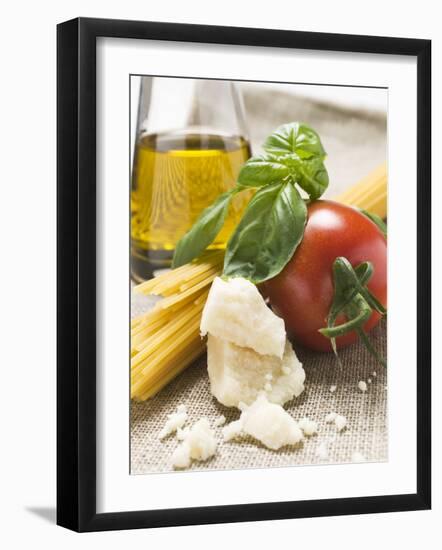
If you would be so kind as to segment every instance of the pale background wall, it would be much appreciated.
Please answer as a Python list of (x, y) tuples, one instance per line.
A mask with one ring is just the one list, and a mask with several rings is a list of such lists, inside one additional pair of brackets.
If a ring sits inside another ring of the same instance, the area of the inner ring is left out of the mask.
[[(440, 419), (442, 410), (439, 396), (441, 383), (441, 320), (434, 318), (434, 488), (434, 511), (425, 512), (181, 528), (100, 534), (75, 535), (53, 525), (55, 494), (55, 113), (55, 23), (78, 16), (84, 16), (294, 29), (312, 31), (433, 38), (433, 58), (434, 182), (433, 209), (438, 212), (441, 199), (442, 164), (440, 158), (441, 149), (442, 43), (437, 2), (422, 0), (417, 11), (414, 1), (388, 2), (377, 0), (366, 2), (316, 0), (311, 4), (282, 0), (271, 4), (250, 0), (236, 1), (225, 9), (202, 0), (152, 2), (88, 0), (57, 2), (25, 0), (19, 3), (9, 3), (3, 7), (2, 45), (2, 81), (0, 107), (1, 171), (0, 232), (2, 245), (0, 299), (2, 344), (0, 348), (1, 382), (0, 410), (2, 443), (0, 457), (0, 545), (9, 549), (31, 547), (58, 548), (121, 548), (131, 544), (146, 548), (206, 548), (274, 547), (277, 541), (287, 547), (358, 549), (388, 548), (393, 545), (402, 549), (425, 547), (431, 549), (440, 547), (442, 511), (440, 464), (442, 460)], [(434, 238), (434, 269), (440, 277), (442, 245), (439, 238)], [(442, 309), (441, 290), (434, 288), (434, 311)], [(434, 235), (442, 234), (440, 216), (434, 225)]]

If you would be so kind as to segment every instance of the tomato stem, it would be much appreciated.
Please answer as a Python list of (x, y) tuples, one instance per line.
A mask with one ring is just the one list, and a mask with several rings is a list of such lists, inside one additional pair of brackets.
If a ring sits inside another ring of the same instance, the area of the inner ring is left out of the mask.
[(382, 220), (382, 218), (375, 214), (360, 208), (359, 211), (372, 221), (378, 228), (381, 231), (385, 238), (387, 238), (387, 227), (386, 223)]
[[(330, 339), (333, 350), (337, 358), (336, 338), (351, 332), (356, 331), (367, 349), (382, 365), (386, 366), (385, 360), (377, 353), (363, 329), (363, 325), (368, 321), (374, 311), (386, 316), (386, 309), (368, 289), (366, 285), (374, 272), (371, 262), (362, 262), (355, 269), (345, 257), (337, 257), (333, 264), (334, 298), (327, 319), (327, 327), (320, 329), (319, 332)], [(337, 319), (342, 313), (348, 321), (335, 326)]]
[(336, 326), (331, 326), (320, 330), (321, 333), (326, 336), (334, 339), (337, 337), (342, 336), (358, 328), (366, 322), (370, 317), (372, 313), (372, 310), (365, 300), (360, 294), (356, 294), (352, 300), (352, 304), (354, 304), (357, 309), (357, 314), (346, 322)]

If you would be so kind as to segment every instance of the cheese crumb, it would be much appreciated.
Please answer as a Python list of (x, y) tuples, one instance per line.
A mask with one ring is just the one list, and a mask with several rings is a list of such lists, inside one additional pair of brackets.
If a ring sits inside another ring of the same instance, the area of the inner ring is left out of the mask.
[(372, 379), (370, 378), (367, 379), (368, 384), (371, 384), (372, 383)]
[(360, 453), (361, 452), (355, 451), (357, 452), (353, 452), (351, 460), (353, 461), (351, 462), (355, 462), (359, 463), (367, 461), (366, 460), (365, 456)]
[(201, 461), (205, 461), (212, 457), (216, 452), (217, 444), (214, 433), (210, 426), (208, 419), (203, 417), (192, 426), (190, 430), (186, 433), (183, 441), (174, 452), (172, 456), (172, 463), (174, 468), (188, 468), (191, 464), (192, 460)]
[(165, 425), (158, 435), (159, 439), (163, 439), (169, 435), (175, 432), (184, 425), (188, 417), (187, 413), (187, 409), (185, 405), (179, 405), (177, 408), (177, 412), (169, 415)]
[(287, 445), (295, 445), (303, 439), (303, 434), (296, 421), (279, 405), (269, 402), (264, 394), (261, 394), (252, 405), (246, 408), (241, 414), (240, 419), (226, 426), (223, 430), (223, 436), (226, 441), (240, 437), (245, 434), (249, 435), (263, 444), (270, 449), (275, 450)]
[(190, 430), (189, 426), (184, 428), (178, 428), (176, 432), (176, 436), (178, 440), (183, 441), (189, 432)]
[(306, 436), (311, 436), (318, 433), (318, 425), (316, 421), (311, 420), (306, 417), (304, 417), (298, 422), (298, 426), (299, 426)]
[(222, 431), (224, 440), (227, 441), (240, 438), (243, 434), (241, 417), (239, 420), (231, 422), (231, 423), (224, 427)]
[(220, 415), (214, 422), (214, 426), (217, 427), (219, 427), (225, 424), (226, 420), (225, 416), (224, 415)]
[(317, 446), (315, 454), (319, 459), (325, 460), (328, 459), (329, 455), (328, 450), (328, 446), (326, 442), (322, 442)]
[(337, 414), (336, 412), (332, 412), (328, 414), (327, 414), (325, 418), (325, 422), (327, 423), (331, 423), (334, 422), (337, 416)]
[(334, 422), (338, 431), (341, 432), (347, 425), (347, 420), (344, 416), (337, 414), (334, 420)]
[(191, 463), (190, 455), (188, 447), (183, 443), (175, 450), (172, 456), (172, 464), (175, 469), (181, 469), (188, 468)]
[(376, 371), (373, 371), (372, 376), (374, 377), (378, 376), (377, 375)]
[(286, 334), (283, 319), (274, 314), (266, 304), (258, 289), (254, 284), (242, 277), (233, 278), (226, 281), (217, 276), (213, 282), (203, 311), (200, 328), (202, 336), (209, 334), (241, 347), (249, 348), (258, 353), (275, 356), (281, 359), (285, 351)]
[(332, 413), (327, 414), (325, 418), (325, 422), (331, 424), (329, 423), (334, 423), (336, 427), (339, 432), (343, 430), (347, 425), (347, 418), (334, 412), (330, 412)]
[(366, 382), (361, 380), (361, 381), (358, 382), (358, 387), (361, 392), (366, 392), (367, 390), (367, 386)]
[(330, 392), (333, 393), (336, 391), (337, 387), (336, 385), (331, 385), (330, 388)]

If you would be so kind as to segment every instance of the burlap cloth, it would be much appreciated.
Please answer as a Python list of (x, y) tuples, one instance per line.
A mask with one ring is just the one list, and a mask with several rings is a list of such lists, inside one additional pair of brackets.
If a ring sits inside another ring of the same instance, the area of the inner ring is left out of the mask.
[[(350, 462), (355, 451), (359, 452), (369, 461), (387, 461), (387, 424), (386, 407), (387, 403), (386, 370), (374, 361), (362, 345), (357, 344), (340, 353), (343, 365), (341, 369), (329, 354), (313, 353), (298, 347), (296, 351), (306, 370), (306, 388), (301, 396), (284, 406), (296, 420), (306, 416), (317, 421), (319, 425), (319, 434), (305, 439), (301, 446), (274, 451), (269, 450), (250, 439), (243, 439), (239, 442), (222, 442), (221, 428), (216, 428), (219, 445), (217, 454), (207, 462), (194, 462), (191, 469), (229, 469)], [(143, 403), (131, 403), (131, 474), (138, 474), (171, 471), (170, 456), (179, 443), (174, 435), (160, 441), (157, 436), (167, 420), (167, 415), (175, 411), (178, 404), (186, 404), (189, 415), (188, 426), (205, 415), (212, 424), (221, 415), (225, 416), (228, 422), (236, 420), (240, 414), (238, 410), (221, 406), (211, 394), (204, 357), (178, 377), (152, 399)], [(325, 416), (332, 411), (342, 414), (347, 418), (348, 428), (338, 434), (335, 425), (325, 423)], [(386, 335), (385, 326), (380, 326), (373, 332), (373, 341), (379, 353), (386, 354)], [(372, 379), (367, 391), (363, 394), (357, 387), (358, 381)], [(327, 444), (328, 455), (326, 459), (317, 456), (318, 445)], [(338, 386), (334, 392), (329, 391), (332, 384)]]
[[(285, 407), (296, 420), (306, 416), (318, 422), (320, 432), (296, 447), (272, 452), (250, 439), (244, 439), (239, 442), (222, 442), (221, 427), (215, 428), (219, 443), (216, 455), (207, 462), (193, 462), (191, 470), (261, 468), (296, 465), (351, 462), (354, 451), (361, 453), (367, 461), (376, 462), (387, 460), (387, 400), (386, 371), (370, 355), (361, 344), (356, 344), (342, 351), (340, 355), (343, 367), (339, 368), (332, 354), (313, 353), (298, 347), (294, 348), (306, 371), (306, 390)], [(272, 110), (265, 109), (265, 96), (250, 87), (245, 90), (245, 101), (253, 142), (260, 143), (265, 135), (279, 124), (288, 120), (304, 120), (318, 129), (329, 155), (328, 167), (331, 179), (328, 195), (336, 194), (365, 175), (385, 159), (386, 143), (386, 114), (350, 111), (301, 98), (294, 99), (272, 91)], [(178, 404), (186, 404), (189, 415), (188, 426), (205, 415), (212, 425), (221, 414), (230, 422), (239, 418), (239, 410), (223, 407), (211, 395), (204, 356), (146, 403), (131, 403), (131, 474), (171, 472), (171, 455), (179, 443), (174, 435), (160, 441), (157, 436), (167, 420), (167, 415), (175, 411)], [(381, 355), (386, 356), (386, 322), (382, 324), (371, 333), (372, 342)], [(324, 419), (329, 412), (338, 412), (348, 419), (348, 428), (338, 434), (334, 424), (327, 424)], [(149, 307), (148, 301), (132, 295), (132, 315), (136, 315)], [(328, 458), (318, 456), (318, 447), (325, 443), (328, 450)], [(368, 391), (364, 393), (357, 388), (360, 380), (367, 381)], [(336, 385), (336, 392), (330, 392), (331, 385)]]

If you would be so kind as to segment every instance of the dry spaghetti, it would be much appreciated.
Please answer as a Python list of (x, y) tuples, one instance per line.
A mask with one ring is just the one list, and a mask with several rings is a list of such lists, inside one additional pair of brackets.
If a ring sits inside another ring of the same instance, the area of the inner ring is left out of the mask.
[(212, 251), (205, 254), (197, 260), (138, 285), (133, 291), (142, 294), (164, 296), (150, 311), (133, 319), (131, 325), (131, 397), (138, 400), (145, 400), (156, 393), (200, 355), (205, 350), (205, 342), (200, 338), (199, 329), (201, 314), (213, 279), (221, 273), (224, 253), (220, 251)]

